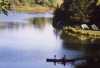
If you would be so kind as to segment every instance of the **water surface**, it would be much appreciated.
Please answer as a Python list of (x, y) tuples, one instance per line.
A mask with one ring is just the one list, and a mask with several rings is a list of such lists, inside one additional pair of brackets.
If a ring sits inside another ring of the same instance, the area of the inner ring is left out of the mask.
[[(56, 34), (53, 27), (52, 26), (52, 15), (46, 14), (33, 14), (15, 13), (16, 14), (10, 13), (10, 15), (6, 16), (2, 14), (0, 16), (0, 68), (65, 68), (64, 66), (60, 64), (57, 64), (55, 67), (53, 63), (48, 63), (46, 62), (46, 58), (54, 58), (54, 55), (57, 55), (57, 58), (61, 58), (64, 55), (66, 55), (67, 58), (74, 58), (82, 56), (82, 52), (80, 50), (76, 50), (67, 48), (64, 47), (62, 40), (59, 35), (60, 34)], [(66, 68), (70, 68), (74, 68), (74, 65), (70, 63), (67, 63), (66, 66)], [(16, 24), (13, 24), (14, 23)]]

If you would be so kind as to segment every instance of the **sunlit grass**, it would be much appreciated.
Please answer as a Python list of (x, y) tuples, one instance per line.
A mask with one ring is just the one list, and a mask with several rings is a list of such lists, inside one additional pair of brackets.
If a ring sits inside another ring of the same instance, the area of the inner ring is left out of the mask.
[(38, 6), (34, 7), (26, 6), (16, 6), (16, 10), (18, 11), (22, 11), (31, 12), (38, 12), (36, 13), (41, 12), (47, 12), (51, 9), (48, 7)]

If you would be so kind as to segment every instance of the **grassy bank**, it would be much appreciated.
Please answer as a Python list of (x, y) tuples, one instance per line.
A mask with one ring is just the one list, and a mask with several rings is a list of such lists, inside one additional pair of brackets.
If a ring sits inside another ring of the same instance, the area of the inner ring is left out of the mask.
[(15, 9), (16, 11), (23, 12), (36, 13), (43, 13), (53, 11), (54, 9), (48, 7), (38, 6), (33, 7), (27, 6), (16, 6)]
[(69, 34), (77, 37), (81, 36), (81, 38), (80, 39), (84, 37), (91, 38), (100, 38), (100, 31), (87, 30), (79, 29), (78, 29), (71, 27), (65, 27), (63, 30), (63, 31), (65, 34)]

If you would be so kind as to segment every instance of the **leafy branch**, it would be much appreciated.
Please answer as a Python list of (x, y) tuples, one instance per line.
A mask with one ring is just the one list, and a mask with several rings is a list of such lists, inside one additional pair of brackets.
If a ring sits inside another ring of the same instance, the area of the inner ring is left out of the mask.
[(92, 1), (88, 0), (80, 0), (76, 1), (78, 0), (73, 0), (72, 5), (71, 3), (69, 9), (72, 9), (70, 10), (72, 13), (73, 18), (74, 17), (77, 16), (75, 17), (80, 17), (81, 20), (84, 21), (90, 16), (88, 15), (92, 13), (91, 12), (95, 9), (92, 7), (90, 8), (91, 5), (95, 6), (93, 5), (95, 2), (95, 0), (90, 0)]
[(8, 10), (10, 9), (10, 5), (9, 1), (5, 0), (0, 0), (0, 12), (2, 12), (6, 15), (8, 15)]

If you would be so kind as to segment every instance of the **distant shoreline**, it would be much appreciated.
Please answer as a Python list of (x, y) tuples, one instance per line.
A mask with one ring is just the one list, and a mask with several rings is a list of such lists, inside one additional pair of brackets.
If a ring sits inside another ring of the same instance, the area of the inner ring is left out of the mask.
[(47, 7), (41, 6), (36, 6), (32, 7), (28, 6), (16, 6), (11, 10), (17, 10), (15, 11), (21, 12), (34, 13), (43, 13), (48, 12), (53, 13), (54, 12), (54, 8)]

